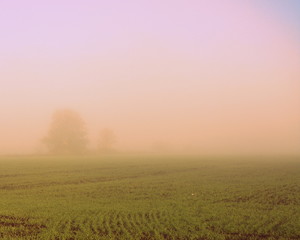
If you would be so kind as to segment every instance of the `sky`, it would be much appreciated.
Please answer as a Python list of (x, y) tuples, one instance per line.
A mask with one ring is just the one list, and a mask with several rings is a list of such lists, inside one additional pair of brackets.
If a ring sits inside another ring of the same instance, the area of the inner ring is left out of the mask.
[(280, 0), (265, 0), (265, 6), (271, 8), (273, 5), (273, 9), (271, 10), (274, 10), (278, 13), (276, 14), (281, 14), (283, 18), (287, 18), (285, 20), (288, 24), (293, 25), (296, 29), (296, 31), (299, 31), (300, 29), (299, 13), (300, 9), (300, 2), (297, 0), (288, 0), (284, 1)]
[(0, 154), (29, 153), (42, 150), (40, 141), (47, 133), (52, 113), (57, 109), (69, 108), (79, 112), (85, 121), (89, 134), (91, 148), (95, 147), (96, 138), (101, 128), (112, 128), (118, 139), (116, 147), (122, 151), (148, 151), (158, 143), (171, 151), (220, 154), (227, 153), (254, 153), (289, 154), (300, 153), (300, 14), (300, 5), (298, 0), (242, 0), (152, 0), (112, 0), (108, 1), (90, 0), (26, 0), (6, 0), (0, 2), (0, 97)]

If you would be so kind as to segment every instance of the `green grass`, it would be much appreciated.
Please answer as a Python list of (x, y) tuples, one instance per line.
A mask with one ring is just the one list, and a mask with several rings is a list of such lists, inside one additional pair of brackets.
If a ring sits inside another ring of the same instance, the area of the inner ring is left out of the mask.
[(300, 158), (275, 159), (205, 159), (193, 157), (115, 156), (111, 157), (4, 157), (0, 158), (0, 238), (5, 239), (209, 239), (214, 240), (273, 239), (300, 239)]

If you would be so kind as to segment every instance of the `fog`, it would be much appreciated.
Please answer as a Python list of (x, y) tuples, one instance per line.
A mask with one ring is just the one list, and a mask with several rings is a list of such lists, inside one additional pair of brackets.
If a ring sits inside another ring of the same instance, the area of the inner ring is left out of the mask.
[(112, 129), (115, 135), (114, 149), (119, 152), (157, 152), (213, 154), (261, 154), (300, 154), (300, 67), (299, 30), (279, 11), (257, 1), (242, 3), (238, 1), (167, 1), (163, 3), (159, 1), (76, 1), (48, 1), (42, 2), (32, 0), (15, 4), (8, 1), (0, 3), (0, 26), (2, 33), (0, 49), (0, 154), (46, 153), (42, 140), (48, 133), (53, 113), (60, 109), (71, 109), (80, 115), (86, 126), (89, 150), (96, 149), (99, 133), (103, 129)]

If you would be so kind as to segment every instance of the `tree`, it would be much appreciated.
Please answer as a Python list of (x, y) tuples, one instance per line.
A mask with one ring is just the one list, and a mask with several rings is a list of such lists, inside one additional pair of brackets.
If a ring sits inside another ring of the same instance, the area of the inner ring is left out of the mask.
[(86, 133), (85, 125), (83, 120), (78, 113), (72, 110), (68, 109), (64, 109), (62, 110), (58, 110), (54, 112), (48, 133), (48, 135), (44, 138), (44, 142), (46, 145), (50, 153), (59, 154), (78, 154), (82, 153), (86, 151), (87, 143)]
[(102, 130), (101, 130), (99, 134), (98, 143), (98, 148), (99, 152), (105, 153), (109, 153), (113, 152), (113, 145), (114, 145), (116, 141), (116, 137), (114, 133), (111, 129), (106, 128)]

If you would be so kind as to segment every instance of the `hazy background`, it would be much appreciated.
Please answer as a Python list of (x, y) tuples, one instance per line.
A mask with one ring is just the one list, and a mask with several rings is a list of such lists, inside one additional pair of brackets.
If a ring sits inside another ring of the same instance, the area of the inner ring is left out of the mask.
[(70, 108), (80, 113), (88, 127), (91, 149), (95, 144), (95, 139), (100, 129), (107, 127), (113, 129), (118, 139), (116, 147), (122, 151), (148, 151), (155, 144), (164, 145), (166, 149), (187, 152), (210, 153), (300, 153), (300, 25), (299, 20), (300, 4), (298, 0), (272, 1), (262, 0), (164, 0), (109, 0), (105, 1), (93, 0), (43, 0), (6, 0), (0, 2), (0, 154), (29, 153), (41, 149), (40, 140), (46, 135), (52, 114), (56, 109)]

